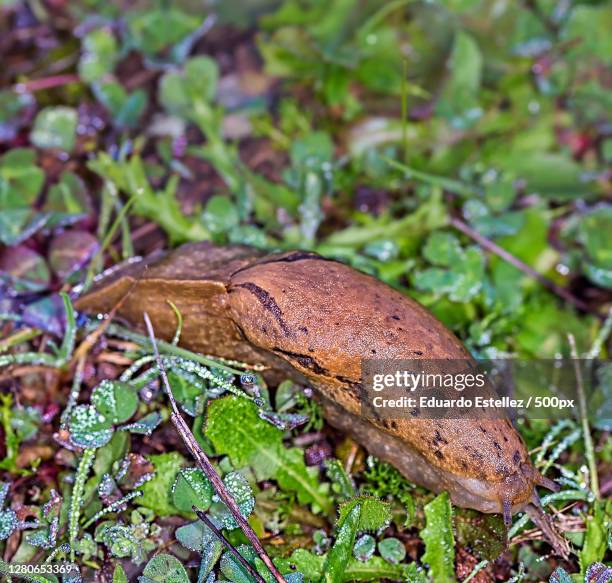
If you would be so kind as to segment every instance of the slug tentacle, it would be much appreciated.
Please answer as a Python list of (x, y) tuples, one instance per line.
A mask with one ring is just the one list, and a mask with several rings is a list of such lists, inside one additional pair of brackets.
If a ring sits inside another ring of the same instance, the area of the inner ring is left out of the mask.
[(550, 490), (554, 492), (558, 492), (561, 488), (559, 484), (548, 478), (544, 476), (538, 472), (535, 480), (537, 485), (541, 486)]
[(505, 497), (503, 501), (503, 512), (504, 524), (508, 527), (512, 524), (512, 502), (509, 497)]

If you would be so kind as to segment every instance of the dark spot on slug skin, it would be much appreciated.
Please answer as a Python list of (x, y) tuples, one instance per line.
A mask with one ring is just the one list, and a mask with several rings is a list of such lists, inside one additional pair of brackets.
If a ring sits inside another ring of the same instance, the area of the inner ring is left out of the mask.
[(331, 262), (336, 262), (332, 259), (329, 259), (312, 252), (298, 251), (283, 257), (272, 256), (270, 259), (259, 261), (241, 268), (232, 273), (230, 277), (233, 277), (238, 274), (263, 265), (268, 265), (276, 263), (292, 263), (297, 261), (306, 260), (324, 261)]
[(502, 448), (498, 441), (493, 441), (493, 444), (496, 449), (501, 452), (502, 450)]
[(514, 463), (519, 464), (521, 461), (521, 456), (519, 451), (517, 450), (516, 449), (513, 455), (513, 459)]
[(444, 459), (444, 457), (443, 453), (439, 450), (436, 450), (435, 449), (434, 454), (438, 459)]
[(434, 438), (432, 441), (435, 447), (441, 443), (446, 445), (448, 442), (447, 440), (443, 438), (438, 430), (436, 430), (434, 434)]
[(399, 321), (400, 319), (400, 317), (395, 315), (392, 315), (391, 318), (393, 318), (395, 320)]
[(245, 289), (254, 295), (265, 309), (273, 315), (282, 330), (286, 336), (292, 336), (293, 334), (284, 321), (282, 311), (272, 296), (265, 290), (256, 284), (251, 282), (246, 282), (241, 284), (237, 284), (230, 288), (230, 293), (237, 288)]
[(315, 373), (324, 376), (330, 376), (329, 371), (320, 365), (313, 357), (297, 353), (286, 351), (277, 347), (276, 347), (271, 350), (276, 354), (280, 354), (286, 357), (291, 361), (294, 361), (304, 368), (311, 370)]

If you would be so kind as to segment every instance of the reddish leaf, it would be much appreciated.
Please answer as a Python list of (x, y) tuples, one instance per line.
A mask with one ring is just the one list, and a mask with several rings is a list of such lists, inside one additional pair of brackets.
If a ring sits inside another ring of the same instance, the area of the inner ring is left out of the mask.
[(58, 277), (64, 280), (85, 266), (97, 251), (99, 247), (97, 239), (88, 232), (75, 230), (64, 232), (55, 237), (50, 245), (49, 258), (49, 262), (51, 267)]

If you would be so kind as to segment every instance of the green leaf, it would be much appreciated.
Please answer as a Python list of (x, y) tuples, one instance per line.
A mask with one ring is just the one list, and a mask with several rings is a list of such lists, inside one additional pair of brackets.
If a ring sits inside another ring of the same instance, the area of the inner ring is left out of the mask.
[[(395, 565), (390, 563), (379, 557), (373, 557), (365, 562), (355, 560), (351, 560), (345, 569), (343, 581), (379, 581), (384, 579), (394, 581), (407, 581), (411, 583), (417, 583), (406, 578), (406, 574), (407, 570), (405, 565)], [(422, 583), (427, 583), (426, 579), (423, 579)]]
[(127, 16), (130, 40), (134, 47), (147, 55), (152, 56), (180, 41), (197, 29), (201, 22), (201, 16), (192, 16), (178, 8), (172, 8), (168, 5), (155, 9), (151, 9), (140, 11), (130, 11)]
[(138, 404), (138, 396), (131, 386), (123, 382), (108, 380), (103, 380), (93, 391), (91, 399), (97, 410), (114, 424), (125, 422), (135, 414)]
[(146, 435), (151, 435), (152, 433), (162, 421), (161, 415), (157, 410), (150, 413), (129, 424), (118, 427), (121, 431), (128, 431), (132, 433)]
[(342, 524), (346, 518), (357, 505), (361, 510), (358, 525), (358, 531), (370, 530), (375, 531), (389, 525), (391, 518), (391, 513), (390, 504), (372, 496), (362, 495), (353, 498), (342, 504), (339, 508), (338, 526)]
[(495, 561), (505, 550), (507, 537), (502, 515), (497, 514), (483, 514), (474, 510), (456, 508), (454, 519), (454, 524), (457, 544), (470, 549), (474, 557), (480, 560)]
[(481, 290), (485, 276), (484, 263), (484, 258), (481, 250), (474, 246), (469, 248), (465, 251), (461, 265), (461, 269), (452, 272), (457, 274), (450, 289), (449, 298), (453, 301), (462, 302), (466, 302), (475, 297)]
[[(221, 572), (227, 579), (233, 583), (253, 583), (254, 579), (240, 562), (236, 558), (232, 552), (226, 551), (221, 558), (220, 567)], [(245, 545), (241, 545), (236, 549), (252, 566), (256, 556), (252, 548)]]
[[(459, 256), (455, 258), (448, 270), (437, 268), (431, 268), (416, 272), (413, 276), (413, 282), (417, 289), (433, 292), (437, 294), (446, 293), (453, 302), (466, 302), (478, 295), (482, 289), (484, 278), (484, 256), (478, 247), (471, 247), (465, 250), (461, 250)], [(427, 252), (432, 258), (437, 251), (430, 246)], [(455, 255), (453, 250), (450, 255)], [(447, 260), (443, 255), (443, 261)]]
[(199, 115), (194, 109), (194, 103), (207, 104), (213, 100), (217, 92), (218, 70), (216, 62), (210, 58), (201, 56), (189, 59), (181, 72), (168, 72), (161, 78), (159, 86), (159, 99), (162, 104), (169, 112), (190, 120)]
[(303, 450), (296, 448), (281, 449), (279, 453), (280, 459), (276, 474), (276, 478), (282, 490), (297, 492), (298, 500), (301, 504), (313, 504), (325, 512), (330, 513), (333, 506), (328, 496), (328, 485), (320, 482), (318, 468), (305, 466)]
[(6, 90), (0, 90), (0, 142), (8, 142), (14, 139), (20, 129), (26, 122), (28, 110), (34, 106), (35, 102), (31, 94), (26, 92), (18, 92), (8, 89)]
[(78, 116), (76, 110), (70, 107), (59, 106), (55, 107), (47, 107), (41, 110), (36, 117), (30, 137), (33, 144), (40, 148), (56, 148), (67, 152), (71, 152), (75, 144)]
[(422, 568), (415, 562), (408, 565), (404, 570), (403, 575), (405, 579), (406, 583), (428, 583), (428, 578), (423, 568)]
[(398, 564), (403, 561), (406, 555), (406, 550), (402, 542), (398, 539), (394, 537), (388, 537), (378, 543), (378, 549), (383, 559), (392, 564)]
[(353, 554), (356, 559), (361, 562), (365, 562), (372, 558), (373, 555), (376, 548), (376, 543), (374, 537), (368, 534), (364, 534), (356, 541), (353, 550)]
[(593, 507), (593, 515), (586, 517), (586, 531), (583, 545), (579, 555), (580, 566), (582, 576), (586, 573), (587, 568), (593, 563), (602, 561), (607, 548), (607, 532), (605, 515), (601, 503), (595, 503)]
[(122, 566), (118, 564), (117, 564), (114, 571), (112, 583), (128, 583), (127, 575), (126, 574)]
[(192, 551), (199, 552), (203, 550), (204, 546), (213, 540), (214, 536), (210, 530), (200, 519), (177, 528), (175, 532), (176, 539), (186, 548)]
[(71, 440), (77, 445), (81, 447), (100, 447), (109, 442), (113, 434), (112, 428), (112, 421), (108, 418), (104, 416), (92, 405), (86, 405), (82, 404), (75, 407), (72, 411), (69, 424)]
[(226, 233), (239, 224), (239, 220), (238, 211), (234, 203), (228, 197), (219, 195), (215, 195), (208, 200), (202, 215), (202, 220), (205, 226), (213, 233)]
[(159, 554), (152, 558), (147, 564), (143, 572), (144, 577), (139, 577), (140, 583), (148, 583), (152, 581), (156, 583), (189, 583), (189, 578), (184, 568), (179, 560), (174, 556), (167, 554)]
[(448, 267), (455, 264), (463, 259), (463, 251), (460, 245), (458, 238), (452, 234), (440, 231), (435, 231), (429, 236), (423, 249), (423, 255), (429, 262), (435, 265)]
[[(339, 460), (335, 459), (330, 459), (325, 462), (326, 473), (333, 484), (332, 489), (344, 499), (349, 498), (355, 495), (355, 486), (352, 480), (349, 476)], [(277, 392), (276, 402), (278, 403), (278, 390)]]
[[(241, 514), (246, 518), (250, 516), (254, 509), (255, 505), (255, 500), (252, 489), (247, 480), (243, 475), (238, 472), (230, 472), (224, 477), (223, 481), (228, 492), (237, 504)], [(214, 516), (223, 528), (234, 529), (239, 526), (231, 513), (224, 503), (220, 502), (218, 506), (222, 507), (214, 513)]]
[(171, 452), (163, 454), (147, 456), (147, 459), (155, 466), (155, 476), (141, 487), (143, 494), (138, 500), (139, 505), (152, 509), (158, 516), (169, 516), (180, 512), (171, 502), (171, 489), (177, 474), (185, 462), (184, 458), (177, 452)]
[(200, 580), (211, 572), (221, 555), (223, 549), (223, 545), (216, 536), (202, 521), (198, 520), (178, 528), (175, 533), (177, 540), (188, 549), (202, 554), (199, 575)]
[(424, 506), (426, 526), (421, 532), (421, 537), (425, 544), (425, 553), (422, 558), (422, 562), (429, 564), (429, 575), (438, 583), (455, 582), (454, 560), (455, 556), (452, 517), (452, 509), (448, 493), (444, 492)]
[(66, 171), (61, 174), (58, 182), (50, 187), (44, 204), (43, 211), (50, 214), (47, 226), (50, 227), (62, 226), (73, 223), (86, 216), (91, 210), (91, 205), (85, 184), (79, 176), (69, 171)]
[(609, 32), (612, 28), (612, 9), (605, 3), (599, 6), (590, 6), (578, 4), (573, 7), (562, 35), (568, 44), (571, 56), (591, 58), (595, 56), (608, 65), (612, 64), (612, 41)]
[(137, 126), (140, 118), (147, 104), (147, 95), (145, 91), (141, 90), (137, 90), (131, 93), (127, 92), (122, 85), (114, 81), (109, 81), (102, 83), (97, 82), (92, 85), (92, 89), (97, 99), (112, 115), (114, 124), (118, 127), (132, 128)]
[(327, 557), (323, 569), (324, 577), (324, 581), (328, 583), (338, 583), (343, 581), (345, 571), (350, 559), (360, 521), (361, 507), (357, 503), (344, 518), (337, 533), (336, 540)]
[(326, 557), (321, 555), (317, 555), (303, 548), (295, 549), (290, 557), (291, 563), (295, 565), (298, 571), (304, 575), (307, 580), (312, 581), (318, 581), (322, 575), (324, 565)]
[(479, 47), (474, 38), (464, 31), (458, 31), (455, 36), (452, 52), (448, 64), (450, 72), (450, 77), (445, 86), (441, 97), (437, 104), (436, 109), (441, 116), (447, 118), (454, 127), (461, 129), (469, 127), (482, 115), (482, 110), (479, 105), (478, 95), (481, 79), (483, 60)]
[(93, 469), (96, 476), (103, 476), (104, 474), (111, 473), (113, 464), (125, 458), (129, 451), (130, 443), (129, 435), (119, 432), (115, 432), (110, 442), (99, 449), (96, 453), (96, 457), (93, 465)]
[(124, 191), (135, 200), (133, 208), (135, 214), (151, 219), (167, 231), (173, 242), (209, 240), (210, 234), (199, 222), (184, 214), (175, 196), (177, 180), (172, 178), (167, 182), (164, 190), (154, 191), (149, 183), (142, 160), (139, 156), (133, 156), (128, 160), (117, 161), (102, 151), (95, 160), (89, 162), (88, 166), (103, 178), (114, 182), (118, 188)]
[(215, 400), (210, 403), (208, 409), (208, 418), (205, 434), (210, 440), (218, 454), (227, 454), (235, 468), (251, 465), (255, 471), (258, 480), (269, 478), (276, 474), (280, 461), (279, 453), (283, 435), (282, 431), (260, 418), (258, 414), (256, 405), (247, 399), (233, 396)]
[(573, 160), (570, 156), (559, 153), (539, 152), (526, 153), (521, 151), (507, 156), (500, 162), (504, 169), (526, 182), (526, 188), (529, 193), (536, 193), (555, 201), (565, 201), (593, 194), (594, 186), (593, 178), (586, 173), (582, 166)]
[(0, 510), (0, 541), (7, 539), (13, 532), (17, 528), (19, 521), (15, 512), (11, 509), (6, 509), (4, 510)]
[(297, 492), (300, 502), (314, 504), (329, 514), (334, 506), (325, 491), (325, 487), (318, 481), (316, 470), (305, 466), (302, 451), (298, 449), (285, 450), (282, 444), (283, 432), (259, 417), (256, 405), (247, 399), (231, 396), (211, 402), (208, 411), (208, 419), (205, 434), (211, 441), (217, 453), (228, 455), (234, 467), (241, 468), (248, 465), (252, 467), (258, 480), (276, 478), (283, 489)]
[(111, 30), (107, 28), (102, 28), (88, 33), (84, 38), (82, 42), (83, 52), (79, 62), (79, 75), (86, 83), (90, 83), (99, 79), (112, 72), (119, 57), (117, 42)]
[(38, 197), (45, 180), (45, 174), (36, 164), (36, 154), (32, 149), (15, 148), (0, 157), (0, 211), (4, 212), (8, 209), (30, 207)]
[(583, 245), (590, 260), (595, 264), (612, 270), (612, 206), (603, 206), (597, 208), (592, 211), (585, 214), (579, 219), (577, 233), (577, 239)]
[(181, 470), (177, 476), (172, 487), (172, 493), (174, 505), (180, 510), (186, 513), (193, 513), (192, 506), (194, 505), (202, 510), (207, 510), (211, 504), (213, 492), (213, 488), (209, 480), (199, 468), (187, 468)]

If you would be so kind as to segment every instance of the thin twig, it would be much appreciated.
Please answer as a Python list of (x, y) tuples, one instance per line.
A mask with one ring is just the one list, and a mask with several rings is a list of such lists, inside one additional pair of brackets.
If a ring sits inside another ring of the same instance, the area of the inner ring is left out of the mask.
[(536, 280), (545, 287), (566, 301), (572, 304), (576, 307), (586, 312), (592, 312), (591, 308), (584, 302), (572, 294), (567, 290), (540, 273), (486, 237), (482, 235), (470, 227), (463, 221), (452, 216), (449, 221), (451, 225), (472, 239), (485, 249), (493, 253)]
[(585, 448), (585, 454), (589, 468), (591, 485), (591, 490), (596, 498), (600, 499), (599, 483), (593, 442), (589, 427), (583, 379), (574, 335), (569, 332), (568, 336), (571, 352), (571, 356), (574, 364), (577, 386), (577, 391), (580, 415), (583, 437)]
[(158, 349), (152, 324), (148, 315), (145, 311), (144, 319), (164, 389), (169, 399), (172, 411), (171, 420), (182, 439), (199, 466), (212, 484), (217, 494), (226, 505), (261, 559), (274, 577), (278, 583), (287, 583), (274, 564), (248, 522), (244, 517), (234, 499), (228, 491), (206, 455), (191, 432), (181, 414), (173, 395), (163, 363)]
[(211, 531), (218, 539), (237, 559), (244, 567), (253, 578), (255, 578), (258, 583), (265, 583), (265, 580), (261, 577), (238, 551), (224, 536), (208, 517), (205, 513), (200, 510), (194, 505), (192, 508), (200, 520), (202, 520)]
[(32, 92), (49, 89), (82, 82), (79, 76), (72, 74), (63, 74), (39, 79), (34, 79), (14, 85), (14, 90), (19, 93), (22, 92)]

